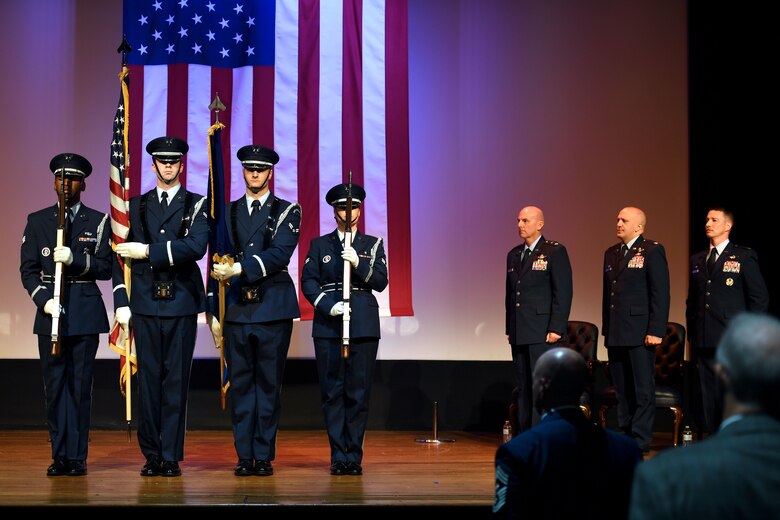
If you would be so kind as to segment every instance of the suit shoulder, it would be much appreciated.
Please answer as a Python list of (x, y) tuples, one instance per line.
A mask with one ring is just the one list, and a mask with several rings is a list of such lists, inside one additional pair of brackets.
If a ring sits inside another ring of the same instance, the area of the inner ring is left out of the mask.
[(108, 214), (98, 210), (82, 205), (82, 210), (84, 210), (87, 215), (98, 219), (102, 219), (108, 216)]
[(749, 247), (740, 245), (732, 244), (731, 243), (731, 248), (738, 252), (744, 252), (748, 253), (753, 251), (753, 249)]
[(47, 218), (53, 215), (56, 216), (57, 207), (48, 207), (33, 212), (28, 215), (28, 221), (34, 221), (42, 219)]
[(508, 253), (510, 256), (521, 251), (524, 247), (524, 245), (522, 242), (521, 244), (511, 249)]

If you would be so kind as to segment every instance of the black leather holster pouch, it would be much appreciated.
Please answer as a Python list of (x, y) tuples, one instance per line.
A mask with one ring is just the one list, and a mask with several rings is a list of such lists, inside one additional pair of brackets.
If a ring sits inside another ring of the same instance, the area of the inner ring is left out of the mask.
[(158, 300), (173, 300), (175, 295), (174, 290), (174, 281), (153, 281), (153, 299)]

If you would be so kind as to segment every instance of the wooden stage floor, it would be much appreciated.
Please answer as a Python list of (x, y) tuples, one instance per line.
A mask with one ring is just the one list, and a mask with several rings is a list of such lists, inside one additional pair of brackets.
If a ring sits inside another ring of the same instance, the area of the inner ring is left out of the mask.
[(4, 463), (0, 468), (0, 506), (74, 506), (78, 507), (153, 506), (216, 506), (257, 505), (286, 507), (266, 507), (264, 513), (290, 511), (288, 506), (344, 508), (379, 507), (411, 512), (417, 508), (429, 511), (466, 508), (477, 517), (490, 515), (494, 489), (494, 455), (500, 439), (499, 433), (440, 432), (438, 438), (455, 440), (450, 443), (421, 443), (415, 439), (431, 437), (431, 432), (368, 431), (366, 437), (362, 476), (330, 476), (329, 471), (329, 451), (325, 431), (281, 431), (278, 436), (274, 475), (269, 477), (237, 477), (232, 474), (236, 460), (231, 431), (192, 431), (187, 433), (181, 478), (141, 477), (139, 472), (144, 462), (134, 432), (131, 443), (123, 431), (92, 431), (87, 475), (80, 477), (46, 477), (46, 469), (51, 459), (46, 430), (0, 432), (0, 455)]

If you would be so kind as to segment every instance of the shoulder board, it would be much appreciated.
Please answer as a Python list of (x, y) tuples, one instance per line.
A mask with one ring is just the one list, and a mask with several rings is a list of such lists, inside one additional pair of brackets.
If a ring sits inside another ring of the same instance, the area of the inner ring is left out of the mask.
[(559, 246), (562, 245), (558, 242), (549, 240), (545, 240), (545, 244), (547, 245), (554, 246)]
[(733, 249), (738, 249), (746, 251), (751, 251), (752, 249), (752, 248), (745, 246), (738, 245), (734, 244), (730, 244)]

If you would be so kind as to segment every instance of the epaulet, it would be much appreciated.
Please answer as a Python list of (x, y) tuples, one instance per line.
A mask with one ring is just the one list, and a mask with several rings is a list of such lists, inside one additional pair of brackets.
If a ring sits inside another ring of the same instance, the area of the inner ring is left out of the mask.
[(745, 246), (733, 244), (731, 244), (731, 247), (735, 249), (738, 249), (746, 251), (751, 251), (752, 249), (752, 248)]
[(545, 244), (547, 245), (554, 246), (559, 246), (562, 245), (558, 242), (549, 240), (545, 240)]

